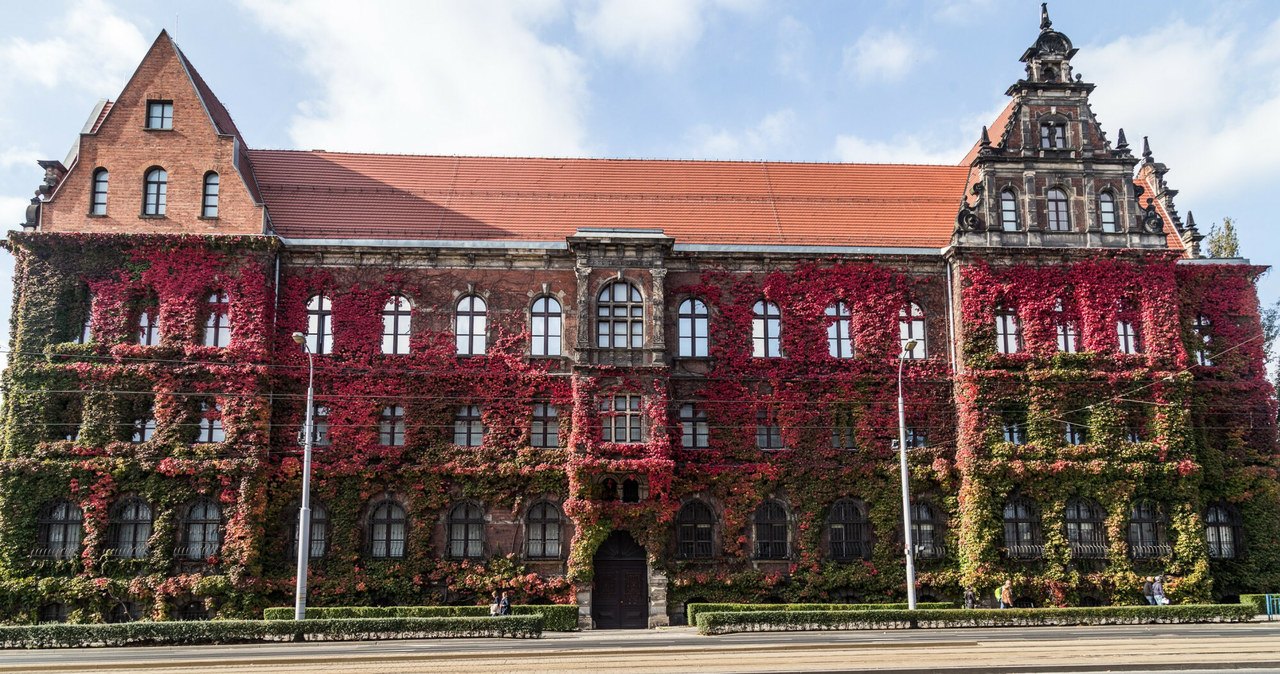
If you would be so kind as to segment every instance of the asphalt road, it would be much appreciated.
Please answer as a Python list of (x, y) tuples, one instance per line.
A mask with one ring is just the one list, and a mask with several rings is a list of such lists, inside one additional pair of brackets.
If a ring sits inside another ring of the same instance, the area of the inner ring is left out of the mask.
[(387, 673), (405, 671), (438, 672), (481, 671), (509, 672), (680, 671), (957, 671), (1008, 672), (1093, 671), (1219, 671), (1230, 668), (1280, 672), (1280, 622), (1273, 623), (1177, 625), (753, 633), (703, 637), (689, 628), (545, 634), (542, 639), (468, 639), (254, 644), (222, 646), (10, 650), (0, 651), (0, 672), (138, 671), (267, 672), (306, 671)]

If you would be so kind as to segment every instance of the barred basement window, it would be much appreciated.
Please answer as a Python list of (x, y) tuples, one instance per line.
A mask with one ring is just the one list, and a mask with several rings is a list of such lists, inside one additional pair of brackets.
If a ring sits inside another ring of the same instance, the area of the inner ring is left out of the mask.
[[(321, 558), (327, 553), (327, 526), (328, 522), (327, 509), (321, 504), (312, 501), (310, 505), (309, 550), (309, 558), (314, 559)], [(290, 509), (292, 515), (287, 522), (290, 544), (288, 550), (288, 558), (292, 560), (297, 558), (300, 535), (300, 521), (301, 507), (296, 502)]]
[(1033, 558), (1042, 556), (1043, 552), (1040, 511), (1037, 505), (1029, 499), (1019, 496), (1011, 499), (1006, 503), (1003, 513), (1004, 542), (1007, 553), (1013, 558)]
[(936, 507), (927, 501), (919, 501), (911, 504), (912, 540), (916, 556), (922, 559), (937, 559), (942, 557), (944, 553), (943, 544), (943, 529), (945, 521), (940, 515)]
[(1103, 191), (1098, 195), (1099, 207), (1099, 220), (1101, 228), (1103, 232), (1114, 233), (1119, 231), (1117, 223), (1115, 198), (1111, 192), (1107, 191)]
[(159, 344), (159, 328), (157, 317), (152, 310), (145, 310), (139, 313), (138, 332), (138, 344), (146, 346), (155, 345)]
[(767, 450), (776, 450), (785, 449), (780, 433), (780, 429), (772, 414), (766, 410), (759, 410), (757, 414), (756, 437), (758, 449)]
[(1214, 364), (1209, 355), (1211, 320), (1206, 316), (1201, 314), (1196, 316), (1193, 323), (1193, 329), (1197, 343), (1195, 349), (1195, 359), (1197, 364), (1201, 366), (1213, 366)]
[(187, 507), (182, 526), (182, 544), (178, 551), (178, 558), (188, 560), (205, 560), (218, 554), (220, 548), (221, 524), (221, 514), (219, 506), (209, 499), (201, 499)]
[(849, 561), (855, 559), (870, 559), (872, 550), (869, 522), (863, 505), (850, 499), (841, 499), (833, 505), (828, 520), (829, 553), (832, 559), (839, 561)]
[(219, 174), (215, 172), (209, 172), (204, 175), (202, 190), (202, 199), (201, 216), (205, 218), (218, 218), (219, 185)]
[(201, 444), (225, 442), (226, 438), (223, 423), (221, 408), (216, 402), (212, 404), (206, 401), (200, 401), (200, 417), (198, 425), (198, 433), (196, 442)]
[(561, 356), (562, 330), (562, 309), (560, 303), (553, 297), (541, 297), (533, 302), (531, 314), (532, 323), (531, 328), (532, 341), (531, 348), (531, 354), (535, 356)]
[(600, 403), (600, 409), (602, 420), (602, 438), (603, 442), (624, 443), (643, 443), (642, 431), (641, 404), (642, 396), (635, 394), (622, 394), (603, 399)]
[(369, 540), (369, 554), (373, 559), (404, 558), (407, 523), (407, 517), (404, 507), (393, 499), (384, 499), (374, 504), (371, 510)]
[(211, 347), (226, 347), (229, 343), (231, 331), (229, 320), (229, 304), (227, 296), (224, 292), (219, 291), (210, 295), (206, 304), (207, 319), (206, 320), (204, 345)]
[(707, 357), (709, 348), (709, 313), (706, 305), (701, 299), (691, 298), (683, 301), (679, 306), (677, 327), (678, 341), (678, 356), (683, 357)]
[(164, 216), (166, 211), (167, 191), (167, 172), (163, 169), (156, 166), (147, 171), (144, 177), (144, 200), (142, 214), (148, 216)]
[(624, 349), (638, 349), (643, 347), (644, 339), (644, 305), (642, 296), (635, 286), (625, 281), (617, 281), (604, 287), (598, 297), (597, 306), (597, 346), (601, 348)]
[(461, 356), (470, 356), (485, 355), (487, 347), (487, 306), (483, 299), (477, 296), (472, 295), (464, 297), (457, 303), (455, 316), (456, 328), (456, 344), (457, 354)]
[(411, 323), (411, 307), (407, 299), (398, 295), (392, 295), (384, 306), (382, 315), (383, 319), (382, 354), (402, 355), (409, 353), (409, 342)]
[(1000, 217), (1001, 227), (1003, 231), (1016, 231), (1019, 229), (1018, 222), (1018, 205), (1016, 193), (1011, 189), (1004, 189), (1000, 195)]
[(1221, 503), (1210, 506), (1207, 510), (1205, 515), (1206, 537), (1210, 559), (1233, 559), (1239, 557), (1241, 551), (1242, 533), (1242, 522), (1238, 511), (1234, 505), (1226, 503)]
[(164, 100), (147, 100), (147, 109), (146, 128), (165, 130), (172, 129), (173, 116), (173, 102)]
[(306, 306), (308, 325), (306, 337), (307, 348), (312, 354), (321, 355), (332, 353), (333, 349), (332, 316), (332, 305), (330, 299), (323, 295), (316, 295), (309, 299)]
[(83, 513), (80, 507), (65, 499), (58, 499), (46, 505), (42, 510), (38, 520), (36, 557), (63, 560), (71, 559), (79, 555), (83, 533)]
[(680, 408), (679, 420), (681, 425), (681, 432), (682, 448), (687, 449), (703, 449), (709, 447), (709, 426), (705, 412), (699, 409), (693, 403), (685, 403)]
[(153, 529), (153, 513), (151, 507), (139, 497), (131, 496), (118, 501), (111, 511), (107, 538), (107, 552), (114, 557), (128, 559), (142, 559), (149, 556), (149, 542)]
[(108, 171), (104, 168), (97, 168), (92, 175), (92, 180), (91, 203), (89, 211), (89, 215), (106, 215), (109, 177)]
[(782, 357), (780, 336), (781, 322), (780, 312), (776, 304), (760, 301), (753, 306), (753, 357), (760, 358), (767, 358)]
[(460, 408), (455, 416), (454, 429), (454, 444), (467, 447), (479, 447), (483, 444), (484, 429), (481, 417), (480, 407), (476, 405), (465, 405)]
[(1005, 307), (997, 307), (995, 314), (996, 340), (997, 352), (1003, 354), (1013, 354), (1022, 351), (1022, 334), (1019, 319), (1015, 311)]
[(851, 315), (847, 306), (842, 302), (826, 307), (825, 314), (830, 322), (827, 327), (828, 348), (830, 356), (834, 358), (850, 358), (854, 357), (853, 342), (851, 335)]
[(481, 508), (473, 504), (464, 502), (452, 507), (448, 517), (448, 556), (457, 559), (475, 559), (483, 557), (484, 533), (484, 516)]
[(1072, 498), (1066, 503), (1065, 520), (1067, 536), (1072, 555), (1077, 558), (1105, 558), (1108, 551), (1105, 523), (1106, 514), (1102, 507), (1092, 500), (1080, 498)]
[(1066, 315), (1061, 298), (1055, 303), (1055, 322), (1057, 337), (1057, 347), (1059, 352), (1066, 353), (1077, 353), (1077, 331), (1075, 322)]
[(46, 604), (40, 606), (37, 612), (37, 619), (38, 623), (64, 623), (67, 619), (67, 608), (65, 604), (60, 602), (55, 602)]
[(561, 514), (558, 508), (550, 502), (543, 501), (533, 505), (530, 509), (527, 518), (527, 533), (526, 556), (535, 559), (556, 559), (560, 557), (561, 545)]
[(176, 620), (183, 621), (204, 621), (209, 619), (208, 610), (203, 601), (197, 600), (186, 603), (178, 612)]
[(558, 435), (559, 431), (558, 410), (555, 406), (545, 402), (535, 402), (533, 406), (530, 443), (533, 448), (559, 448), (559, 440)]
[(380, 436), (380, 444), (384, 446), (405, 446), (405, 420), (403, 407), (395, 405), (383, 408), (379, 424)]
[(1047, 229), (1051, 231), (1067, 231), (1071, 230), (1067, 193), (1061, 189), (1054, 188), (1047, 191)]
[(703, 501), (695, 500), (684, 505), (679, 512), (677, 518), (677, 556), (683, 559), (706, 559), (714, 556), (713, 542), (715, 519), (711, 510)]
[(137, 603), (132, 601), (122, 601), (113, 605), (107, 618), (107, 623), (112, 624), (119, 624), (131, 622), (144, 618), (144, 613)]
[(765, 560), (784, 560), (790, 558), (787, 515), (786, 510), (776, 501), (769, 500), (762, 503), (754, 512), (753, 519), (755, 538), (755, 558)]
[(1165, 538), (1165, 526), (1166, 518), (1162, 509), (1156, 502), (1150, 499), (1141, 499), (1132, 504), (1128, 536), (1131, 555), (1136, 559), (1156, 559), (1170, 555), (1170, 550)]
[[(899, 321), (901, 347), (905, 358), (910, 359), (926, 359), (925, 317), (924, 313), (916, 303), (909, 303), (900, 310)], [(907, 349), (907, 344), (912, 341), (916, 342), (912, 349)]]

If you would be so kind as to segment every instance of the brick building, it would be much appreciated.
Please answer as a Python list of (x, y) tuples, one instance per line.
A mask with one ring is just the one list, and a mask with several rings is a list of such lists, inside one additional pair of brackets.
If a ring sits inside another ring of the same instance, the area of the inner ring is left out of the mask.
[(885, 602), (905, 595), (897, 454), (897, 386), (902, 366), (913, 500), (911, 518), (921, 597), (944, 599), (1013, 579), (1020, 603), (1071, 605), (1141, 602), (1141, 577), (1163, 573), (1174, 602), (1197, 602), (1271, 588), (1280, 580), (1275, 409), (1265, 377), (1254, 279), (1263, 270), (1242, 260), (1202, 259), (1193, 218), (1182, 219), (1147, 143), (1136, 157), (1121, 131), (1110, 141), (1088, 106), (1092, 86), (1071, 71), (1072, 43), (1044, 17), (1008, 106), (957, 166), (405, 156), (252, 149), (178, 45), (162, 32), (116, 100), (98, 105), (66, 162), (51, 161), (24, 228), (7, 243), (18, 259), (0, 474), (0, 619), (15, 621), (248, 616), (291, 597), (307, 358), (289, 335), (304, 332), (317, 374), (311, 605), (476, 603), (501, 588), (523, 602), (578, 602), (584, 626), (627, 627), (668, 624), (689, 600)]

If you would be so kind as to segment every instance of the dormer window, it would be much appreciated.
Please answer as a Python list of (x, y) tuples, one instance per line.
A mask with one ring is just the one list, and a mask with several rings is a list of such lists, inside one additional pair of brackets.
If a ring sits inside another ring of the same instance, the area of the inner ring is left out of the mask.
[(1110, 191), (1104, 191), (1099, 194), (1098, 201), (1099, 222), (1103, 232), (1112, 233), (1118, 232), (1117, 222), (1115, 197)]
[(171, 130), (173, 118), (173, 101), (151, 100), (147, 101), (147, 113), (146, 128), (157, 130)]
[(1041, 149), (1066, 149), (1065, 130), (1065, 125), (1055, 122), (1047, 122), (1040, 125)]
[(1000, 215), (1001, 229), (1004, 231), (1018, 231), (1018, 206), (1016, 193), (1011, 189), (1004, 189), (1000, 195)]
[(99, 168), (93, 172), (92, 181), (91, 203), (89, 215), (101, 216), (106, 215), (109, 174), (106, 168)]

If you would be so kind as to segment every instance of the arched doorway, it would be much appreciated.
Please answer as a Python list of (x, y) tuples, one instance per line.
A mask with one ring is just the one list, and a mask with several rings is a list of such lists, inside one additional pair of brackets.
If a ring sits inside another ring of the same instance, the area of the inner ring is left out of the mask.
[(592, 596), (592, 615), (596, 629), (643, 629), (648, 627), (648, 598), (647, 563), (645, 551), (627, 531), (614, 531), (601, 545), (597, 551), (594, 562), (594, 580)]

